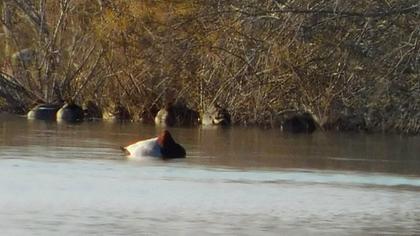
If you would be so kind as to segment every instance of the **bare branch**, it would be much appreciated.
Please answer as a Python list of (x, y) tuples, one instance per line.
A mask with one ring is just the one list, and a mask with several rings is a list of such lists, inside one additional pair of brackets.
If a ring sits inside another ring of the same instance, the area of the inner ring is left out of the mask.
[(13, 1), (26, 15), (30, 21), (35, 27), (39, 34), (44, 34), (48, 36), (49, 34), (48, 26), (41, 16), (40, 15), (36, 10), (34, 6), (32, 1), (22, 0), (7, 0), (9, 1)]

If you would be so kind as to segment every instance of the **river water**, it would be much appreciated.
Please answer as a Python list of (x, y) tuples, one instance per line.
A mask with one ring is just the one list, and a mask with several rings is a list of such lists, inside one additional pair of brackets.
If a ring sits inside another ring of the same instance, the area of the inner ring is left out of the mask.
[(1, 115), (0, 120), (0, 235), (420, 235), (420, 137), (405, 137), (389, 135), (344, 134), (317, 132), (311, 135), (299, 135), (283, 134), (276, 130), (266, 130), (255, 128), (206, 129), (198, 128), (170, 128), (173, 137), (187, 149), (187, 158), (183, 160), (165, 161), (149, 158), (128, 161), (120, 151), (119, 146), (154, 136), (159, 132), (159, 128), (135, 123), (118, 124), (105, 122), (84, 123), (75, 125), (29, 121), (21, 117)]

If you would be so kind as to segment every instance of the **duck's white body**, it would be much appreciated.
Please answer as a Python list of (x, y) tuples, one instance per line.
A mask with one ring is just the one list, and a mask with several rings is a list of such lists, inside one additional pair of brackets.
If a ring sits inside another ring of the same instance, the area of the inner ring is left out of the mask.
[(162, 157), (161, 148), (157, 142), (158, 138), (150, 138), (152, 139), (143, 140), (130, 145), (124, 148), (130, 153), (129, 157), (135, 158), (138, 157), (147, 157), (145, 156), (154, 157)]
[(184, 158), (186, 157), (186, 152), (184, 148), (180, 145), (174, 141), (169, 131), (165, 130), (157, 137), (137, 142), (133, 144), (123, 148), (122, 147), (123, 151), (128, 152), (130, 158), (149, 157), (153, 157), (165, 159)]

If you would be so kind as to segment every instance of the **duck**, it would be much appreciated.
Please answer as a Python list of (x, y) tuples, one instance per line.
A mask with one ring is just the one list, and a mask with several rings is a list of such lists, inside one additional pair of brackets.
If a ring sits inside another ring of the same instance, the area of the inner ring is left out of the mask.
[(91, 100), (88, 100), (88, 101), (84, 103), (82, 107), (84, 114), (85, 119), (89, 121), (93, 121), (102, 119), (103, 118), (103, 114), (102, 110), (97, 104), (97, 103)]
[(132, 119), (131, 115), (127, 107), (120, 103), (121, 102), (116, 102), (118, 103), (112, 105), (110, 108), (110, 110), (105, 110), (105, 112), (103, 114), (103, 118), (106, 120), (117, 122), (119, 122), (128, 121)]
[(56, 118), (56, 114), (60, 108), (60, 105), (56, 104), (38, 104), (28, 112), (27, 117), (30, 120), (41, 120), (54, 121)]
[(230, 125), (231, 123), (231, 117), (227, 110), (219, 105), (218, 104), (214, 104), (209, 106), (208, 106), (206, 110), (201, 112), (200, 119), (202, 125), (205, 126), (221, 126), (226, 127)]
[(146, 156), (165, 159), (186, 158), (186, 152), (184, 148), (180, 144), (176, 143), (172, 136), (168, 130), (164, 130), (163, 132), (156, 137), (140, 141), (125, 147), (122, 147), (122, 149), (128, 156), (129, 158), (148, 157)]
[(184, 102), (178, 102), (174, 103), (170, 102), (165, 105), (165, 107), (159, 110), (156, 115), (154, 119), (156, 126), (166, 127), (179, 126), (193, 126), (198, 125), (199, 117), (199, 113), (194, 110), (189, 108)]
[(56, 117), (59, 122), (63, 121), (68, 122), (79, 122), (83, 121), (84, 117), (84, 112), (82, 108), (74, 103), (75, 102), (71, 102), (67, 103), (57, 111)]

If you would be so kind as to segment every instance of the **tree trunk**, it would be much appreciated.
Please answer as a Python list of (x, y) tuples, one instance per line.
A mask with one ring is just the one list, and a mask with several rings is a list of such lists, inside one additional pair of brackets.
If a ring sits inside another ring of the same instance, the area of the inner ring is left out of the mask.
[(2, 19), (3, 23), (3, 30), (5, 37), (4, 52), (5, 58), (9, 57), (11, 54), (10, 44), (11, 40), (11, 31), (10, 33), (11, 25), (11, 15), (7, 0), (4, 0), (3, 5)]

